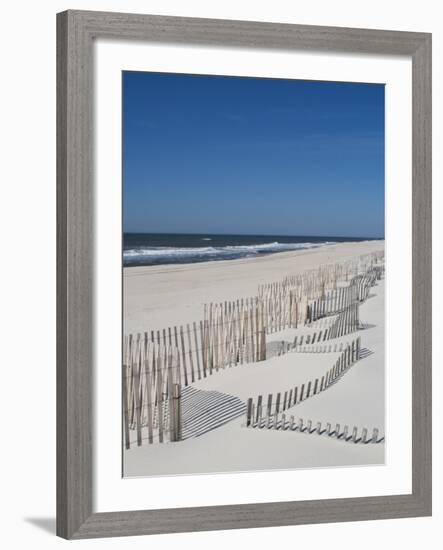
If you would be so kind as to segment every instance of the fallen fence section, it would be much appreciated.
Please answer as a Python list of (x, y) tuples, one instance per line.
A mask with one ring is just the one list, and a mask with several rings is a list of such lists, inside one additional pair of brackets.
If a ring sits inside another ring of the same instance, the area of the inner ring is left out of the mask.
[(349, 425), (344, 425), (342, 429), (340, 424), (335, 424), (327, 423), (323, 426), (321, 422), (314, 423), (311, 419), (306, 421), (302, 418), (298, 418), (297, 422), (292, 414), (289, 418), (283, 413), (279, 416), (278, 412), (273, 418), (264, 422), (252, 424), (248, 427), (262, 429), (269, 429), (309, 434), (323, 435), (337, 439), (345, 442), (367, 444), (371, 443), (376, 444), (381, 443), (385, 441), (385, 437), (380, 435), (378, 428), (374, 428), (369, 436), (368, 429), (364, 427), (360, 429), (355, 425), (350, 431)]

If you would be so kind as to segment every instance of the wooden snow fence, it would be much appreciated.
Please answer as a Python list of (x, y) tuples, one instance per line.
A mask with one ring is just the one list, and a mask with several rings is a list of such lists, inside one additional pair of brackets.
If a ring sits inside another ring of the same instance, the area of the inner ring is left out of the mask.
[(312, 345), (309, 343), (304, 345), (300, 344), (294, 347), (290, 351), (298, 353), (307, 353), (316, 354), (331, 353), (335, 353), (343, 351), (344, 346), (344, 342), (338, 343), (337, 342), (334, 344), (316, 344)]
[[(264, 319), (267, 334), (275, 333), (286, 328), (296, 328), (300, 325), (312, 322), (323, 317), (339, 313), (356, 301), (364, 301), (369, 293), (369, 289), (381, 275), (383, 271), (383, 265), (374, 267), (374, 262), (380, 261), (379, 253), (361, 256), (347, 262), (322, 266), (316, 269), (306, 271), (300, 274), (286, 277), (281, 281), (260, 285), (258, 291), (258, 296), (263, 305)], [(347, 286), (338, 286), (340, 282), (348, 282)]]
[(288, 417), (285, 413), (281, 413), (281, 415), (277, 413), (270, 421), (268, 421), (249, 426), (260, 429), (270, 429), (295, 432), (301, 433), (309, 435), (313, 434), (330, 437), (347, 442), (357, 444), (376, 444), (381, 443), (385, 440), (384, 436), (380, 435), (380, 429), (374, 428), (369, 436), (367, 427), (359, 428), (355, 425), (352, 429), (347, 425), (341, 426), (341, 424), (328, 422), (322, 425), (322, 422), (314, 422), (310, 419), (306, 421), (300, 417), (297, 421), (293, 415)]
[(266, 334), (272, 334), (288, 328), (297, 328), (305, 323), (308, 301), (305, 295), (301, 295), (295, 290), (283, 287), (282, 285), (271, 285), (267, 291), (262, 293), (259, 299), (263, 305), (264, 313), (264, 322), (266, 330)]
[(341, 337), (356, 331), (360, 329), (359, 310), (359, 302), (350, 305), (339, 314), (334, 322), (326, 331), (326, 335), (325, 339), (328, 340)]
[(335, 288), (339, 278), (334, 270), (335, 266), (328, 266), (313, 270), (309, 270), (297, 275), (289, 276), (280, 281), (264, 284), (259, 286), (259, 296), (263, 298), (268, 297), (273, 297), (281, 295), (288, 296), (291, 290), (295, 299), (299, 301), (303, 298), (307, 300), (315, 299), (323, 294), (330, 288)]
[(250, 426), (255, 427), (264, 423), (266, 425), (271, 424), (276, 415), (323, 391), (327, 390), (331, 385), (357, 362), (360, 356), (361, 343), (360, 336), (347, 345), (333, 366), (320, 378), (314, 379), (286, 391), (275, 394), (268, 394), (266, 402), (263, 401), (263, 396), (259, 395), (256, 399), (248, 398), (247, 402), (246, 419), (246, 427)]
[(296, 335), (293, 342), (288, 344), (288, 349), (285, 351), (298, 350), (304, 346), (323, 343), (333, 339), (341, 337), (359, 330), (360, 326), (359, 313), (359, 303), (353, 303), (342, 311), (331, 324), (331, 325), (323, 330), (319, 330), (309, 334)]
[[(287, 291), (278, 286), (270, 288), (266, 295), (229, 302), (222, 304), (209, 304), (205, 313), (205, 320), (211, 315), (211, 308), (218, 308), (219, 316), (221, 311), (225, 309), (225, 317), (231, 323), (240, 323), (242, 327), (242, 331), (251, 330), (255, 333), (271, 334), (289, 328), (297, 328), (303, 318), (301, 313), (306, 306), (307, 302), (302, 307), (302, 302), (298, 300), (292, 291)], [(228, 313), (226, 316), (226, 309)]]
[(266, 340), (262, 310), (257, 298), (228, 303), (205, 305), (205, 315), (202, 321), (134, 335), (127, 336), (127, 346), (133, 353), (140, 340), (145, 345), (176, 349), (176, 369), (180, 384), (185, 387), (222, 369), (240, 364), (266, 360)]
[(350, 284), (349, 286), (337, 288), (337, 289), (327, 292), (326, 294), (315, 300), (307, 306), (307, 310), (305, 323), (309, 324), (327, 316), (338, 314), (353, 304), (358, 301), (358, 288), (356, 284)]
[(202, 350), (203, 354), (203, 361), (210, 374), (215, 370), (240, 364), (262, 361), (266, 359), (266, 347), (265, 310), (262, 302), (256, 297), (227, 302), (205, 304), (204, 311)]
[(357, 275), (352, 278), (348, 286), (338, 288), (327, 293), (316, 300), (307, 306), (306, 323), (310, 323), (327, 316), (336, 314), (344, 310), (357, 302), (363, 302), (368, 298), (370, 289), (381, 276), (382, 270), (375, 268), (371, 268), (368, 272), (362, 275)]
[(308, 270), (300, 274), (285, 277), (282, 281), (268, 285), (262, 285), (265, 289), (272, 285), (277, 285), (281, 284), (284, 287), (297, 289), (299, 296), (304, 295), (310, 300), (318, 298), (323, 295), (327, 290), (336, 289), (340, 281), (347, 282), (353, 277), (367, 272), (372, 269), (376, 262), (381, 262), (384, 257), (377, 252), (357, 257), (347, 261), (334, 264), (325, 265), (315, 269)]
[(354, 276), (351, 280), (349, 286), (343, 287), (330, 291), (307, 306), (306, 323), (310, 323), (327, 316), (337, 314), (357, 302), (363, 302), (368, 298), (370, 289), (381, 276), (381, 270), (372, 267), (366, 274)]
[(351, 284), (357, 288), (357, 298), (360, 302), (364, 302), (368, 298), (371, 287), (375, 285), (380, 273), (380, 271), (374, 268), (373, 268), (365, 274), (356, 276), (352, 279)]
[(153, 342), (143, 335), (131, 336), (125, 337), (124, 345), (122, 381), (122, 392), (124, 447), (129, 450), (131, 443), (131, 432), (135, 432), (138, 446), (142, 445), (143, 441), (149, 443), (169, 441), (179, 441), (181, 437), (181, 392), (179, 351), (174, 345)]
[(286, 277), (281, 281), (282, 287), (295, 289), (300, 297), (303, 296), (310, 300), (314, 299), (324, 294), (327, 290), (335, 288), (340, 280), (345, 280), (346, 276), (344, 272), (344, 264), (330, 264), (314, 269), (308, 270), (300, 274)]
[(384, 276), (385, 270), (385, 266), (383, 262), (382, 264), (376, 265), (373, 266), (373, 269), (376, 275), (377, 280), (382, 280), (380, 279)]

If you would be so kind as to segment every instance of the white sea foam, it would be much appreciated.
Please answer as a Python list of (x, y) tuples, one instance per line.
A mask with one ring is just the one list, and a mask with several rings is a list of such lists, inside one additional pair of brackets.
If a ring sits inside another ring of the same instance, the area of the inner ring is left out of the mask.
[(200, 260), (204, 258), (210, 259), (237, 258), (252, 256), (260, 254), (305, 249), (321, 247), (330, 244), (334, 244), (333, 242), (311, 243), (312, 242), (296, 243), (285, 243), (273, 242), (250, 245), (233, 245), (218, 247), (154, 247), (142, 247), (129, 249), (125, 250), (123, 254), (125, 259), (129, 261), (140, 260), (144, 258), (148, 260), (156, 260), (167, 259), (171, 262), (174, 258), (179, 261), (180, 258), (192, 260)]

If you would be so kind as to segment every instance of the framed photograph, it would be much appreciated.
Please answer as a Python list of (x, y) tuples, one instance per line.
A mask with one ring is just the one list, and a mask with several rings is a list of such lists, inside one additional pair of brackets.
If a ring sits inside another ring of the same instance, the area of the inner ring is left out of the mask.
[(66, 11), (57, 16), (58, 335), (57, 368), (57, 533), (69, 539), (421, 516), (431, 514), (431, 34), (79, 11)]

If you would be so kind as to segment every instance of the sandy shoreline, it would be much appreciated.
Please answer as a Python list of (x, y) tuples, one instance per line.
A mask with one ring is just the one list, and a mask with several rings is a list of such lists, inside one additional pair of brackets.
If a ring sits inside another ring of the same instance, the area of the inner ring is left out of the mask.
[(133, 333), (161, 329), (171, 326), (185, 324), (202, 318), (203, 304), (211, 302), (219, 302), (257, 295), (258, 285), (280, 280), (287, 275), (299, 273), (325, 264), (338, 262), (375, 251), (384, 249), (384, 241), (365, 241), (352, 243), (341, 243), (317, 248), (279, 253), (244, 259), (186, 264), (124, 268), (123, 274), (124, 294), (124, 333)]

